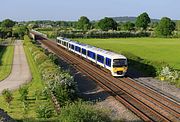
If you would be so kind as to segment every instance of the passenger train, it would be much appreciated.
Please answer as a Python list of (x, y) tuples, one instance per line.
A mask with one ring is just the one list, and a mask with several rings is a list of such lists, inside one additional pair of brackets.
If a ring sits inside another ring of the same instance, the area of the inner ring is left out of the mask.
[(71, 40), (66, 38), (61, 37), (57, 37), (57, 45), (59, 45), (74, 53), (75, 53), (93, 62), (109, 70), (110, 70), (111, 74), (116, 77), (120, 76), (124, 76), (127, 71), (128, 66), (127, 65), (127, 58), (125, 56), (112, 52), (101, 49), (90, 45), (84, 44), (74, 41)]

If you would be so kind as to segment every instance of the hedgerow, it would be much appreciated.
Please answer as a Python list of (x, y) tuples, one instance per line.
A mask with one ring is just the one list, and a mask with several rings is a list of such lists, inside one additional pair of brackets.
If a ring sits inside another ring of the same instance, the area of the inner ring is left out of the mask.
[(60, 104), (60, 105), (64, 106), (66, 102), (73, 100), (77, 90), (77, 85), (72, 76), (67, 72), (62, 71), (53, 61), (54, 61), (53, 58), (51, 59), (43, 52), (41, 48), (38, 47), (34, 44), (33, 44), (29, 38), (30, 37), (25, 36), (27, 42), (25, 42), (25, 43), (29, 49), (32, 54), (33, 57), (35, 62), (38, 66), (39, 72), (40, 73), (42, 78), (45, 82), (47, 85), (49, 90), (55, 95), (57, 99)]
[(106, 31), (92, 31), (94, 30), (84, 33), (80, 33), (68, 32), (70, 33), (64, 32), (59, 32), (58, 36), (60, 36), (68, 38), (120, 38), (135, 37), (149, 37), (150, 35), (150, 33), (146, 32), (129, 32), (123, 31), (125, 32), (117, 31), (108, 32)]

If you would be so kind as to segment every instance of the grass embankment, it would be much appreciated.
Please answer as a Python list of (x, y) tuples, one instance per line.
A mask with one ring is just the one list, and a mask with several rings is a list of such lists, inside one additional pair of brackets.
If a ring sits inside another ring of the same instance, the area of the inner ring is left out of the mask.
[(14, 46), (10, 45), (6, 47), (4, 46), (0, 46), (0, 81), (1, 81), (7, 77), (11, 72), (13, 59), (14, 53)]
[[(25, 114), (22, 102), (20, 100), (20, 95), (17, 89), (15, 92), (14, 90), (13, 94), (14, 100), (13, 100), (10, 108), (7, 108), (7, 105), (2, 96), (0, 96), (0, 108), (2, 108), (7, 111), (10, 116), (15, 119), (19, 121), (22, 121), (27, 119), (29, 121), (39, 121), (42, 119), (38, 119), (36, 113), (37, 108), (41, 105), (46, 105), (44, 104), (50, 105), (52, 104), (50, 100), (44, 99), (37, 99), (35, 98), (35, 94), (37, 90), (42, 91), (45, 87), (45, 85), (42, 80), (39, 72), (30, 52), (26, 46), (24, 46), (24, 48), (28, 62), (32, 75), (33, 78), (31, 82), (27, 84), (29, 93), (28, 94), (28, 99), (29, 107), (28, 112), (29, 113)], [(54, 121), (52, 117), (51, 119), (45, 121)], [(54, 105), (52, 105), (52, 109), (54, 109), (53, 106)]]

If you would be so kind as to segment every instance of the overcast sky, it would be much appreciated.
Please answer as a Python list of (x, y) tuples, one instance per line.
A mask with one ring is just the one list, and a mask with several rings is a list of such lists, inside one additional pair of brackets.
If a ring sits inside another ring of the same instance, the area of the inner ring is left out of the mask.
[(143, 12), (147, 12), (151, 18), (156, 18), (158, 19), (165, 16), (169, 17), (173, 19), (180, 19), (180, 0), (0, 0), (0, 21), (5, 19), (8, 18), (18, 21), (31, 20), (78, 20), (79, 17), (83, 15), (83, 16), (87, 16), (89, 19), (93, 20), (97, 20), (102, 18), (106, 16), (108, 17), (131, 16), (137, 16)]

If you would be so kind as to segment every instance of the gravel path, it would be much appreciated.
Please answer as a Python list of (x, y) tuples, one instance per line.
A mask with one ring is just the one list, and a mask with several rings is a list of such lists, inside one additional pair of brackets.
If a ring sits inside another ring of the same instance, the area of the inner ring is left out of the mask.
[(31, 75), (25, 53), (23, 47), (23, 45), (21, 40), (17, 40), (15, 43), (14, 56), (12, 67), (12, 69), (11, 73), (7, 78), (2, 81), (0, 81), (0, 94), (4, 89), (8, 89), (13, 90), (19, 88), (19, 86), (31, 80), (32, 76)]

